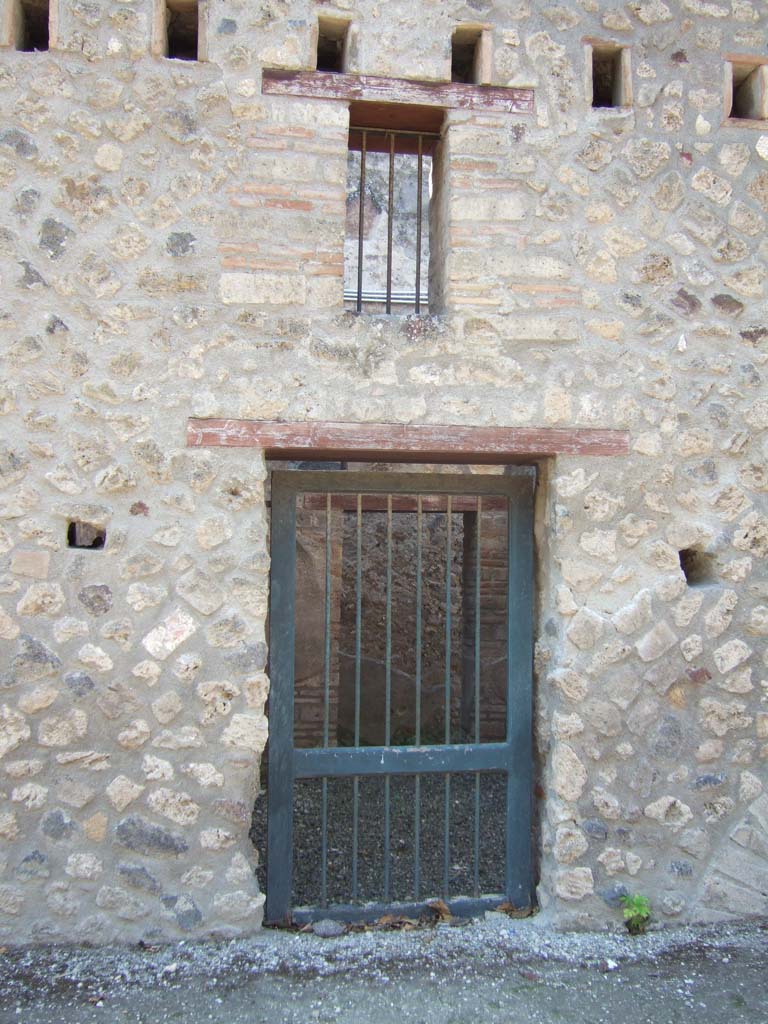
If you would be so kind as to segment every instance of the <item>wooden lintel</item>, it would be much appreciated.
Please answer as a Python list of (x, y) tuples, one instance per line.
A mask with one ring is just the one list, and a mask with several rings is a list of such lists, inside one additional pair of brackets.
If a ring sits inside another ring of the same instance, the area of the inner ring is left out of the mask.
[(312, 71), (287, 71), (264, 69), (262, 77), (262, 90), (264, 94), (339, 100), (349, 102), (357, 101), (398, 104), (413, 104), (443, 108), (521, 114), (532, 114), (534, 110), (534, 89), (528, 88), (482, 86), (462, 83), (421, 81), (364, 75), (354, 75)]
[(599, 456), (621, 456), (629, 453), (629, 433), (623, 430), (584, 428), (543, 428), (479, 427), (452, 425), (331, 422), (318, 421), (292, 422), (227, 419), (193, 419), (188, 420), (187, 443), (188, 447), (253, 447), (262, 449), (268, 458), (288, 460), (314, 459), (321, 460), (500, 464), (560, 454)]

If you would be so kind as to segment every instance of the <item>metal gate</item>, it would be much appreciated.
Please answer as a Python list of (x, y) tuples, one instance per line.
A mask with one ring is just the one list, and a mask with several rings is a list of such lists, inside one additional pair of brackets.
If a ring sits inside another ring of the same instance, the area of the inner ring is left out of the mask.
[[(433, 898), (444, 898), (454, 914), (465, 915), (507, 901), (524, 910), (532, 905), (532, 773), (533, 467), (508, 467), (502, 476), (286, 470), (272, 475), (269, 740), (267, 803), (266, 917), (269, 922), (304, 921), (320, 917), (369, 918), (394, 909), (411, 914)], [(296, 681), (297, 664), (315, 644), (317, 672), (299, 670), (310, 682)], [(301, 546), (300, 585), (297, 591), (297, 543)]]

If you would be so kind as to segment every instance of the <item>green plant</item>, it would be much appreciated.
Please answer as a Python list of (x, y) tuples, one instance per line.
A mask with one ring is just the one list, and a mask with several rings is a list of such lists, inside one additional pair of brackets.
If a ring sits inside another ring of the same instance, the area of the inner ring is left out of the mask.
[(651, 911), (649, 898), (637, 893), (620, 896), (625, 925), (630, 934), (635, 935), (644, 933), (651, 916)]

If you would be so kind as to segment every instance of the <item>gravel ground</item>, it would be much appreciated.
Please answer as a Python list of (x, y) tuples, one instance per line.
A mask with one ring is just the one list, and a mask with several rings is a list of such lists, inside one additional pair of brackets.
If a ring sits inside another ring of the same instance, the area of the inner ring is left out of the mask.
[(265, 932), (253, 939), (222, 944), (179, 944), (153, 949), (60, 947), (6, 951), (0, 958), (0, 1024), (151, 1024), (233, 1024), (323, 1022), (327, 1024), (456, 1024), (510, 1022), (525, 1017), (526, 1024), (598, 1024), (626, 1020), (636, 1024), (675, 1024), (697, 1020), (712, 1024), (766, 1024), (768, 1013), (768, 922), (659, 930), (634, 939), (623, 933), (554, 933), (541, 917), (522, 921), (492, 914), (462, 928), (443, 926), (411, 932), (363, 932), (325, 940), (315, 935)]
[[(390, 817), (391, 881), (390, 900), (384, 899), (383, 882), (384, 842), (384, 779), (361, 778), (359, 786), (359, 832), (358, 879), (360, 901), (407, 901), (414, 897), (414, 806), (415, 785), (413, 776), (392, 777), (390, 789)], [(319, 865), (321, 861), (321, 780), (309, 780), (296, 784), (294, 807), (294, 906), (319, 905), (321, 898)], [(474, 820), (475, 774), (461, 773), (451, 777), (450, 808), (449, 894), (453, 897), (473, 894), (474, 870)], [(330, 903), (350, 903), (352, 856), (353, 786), (351, 779), (331, 779), (328, 786), (328, 894)], [(505, 776), (499, 773), (481, 773), (480, 808), (480, 893), (502, 892), (504, 888), (505, 854)], [(420, 818), (421, 896), (442, 896), (443, 892), (444, 838), (444, 776), (421, 777)], [(261, 797), (256, 805), (252, 833), (257, 848), (266, 852), (266, 797)], [(266, 889), (266, 858), (260, 867), (259, 885)]]

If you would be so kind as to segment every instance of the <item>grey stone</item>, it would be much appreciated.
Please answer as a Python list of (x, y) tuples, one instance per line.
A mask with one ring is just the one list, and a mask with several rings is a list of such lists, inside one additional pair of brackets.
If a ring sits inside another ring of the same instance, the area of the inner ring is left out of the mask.
[(744, 311), (744, 304), (730, 294), (721, 293), (713, 296), (710, 301), (715, 308), (720, 312), (730, 316), (737, 316)]
[(174, 909), (174, 916), (179, 927), (184, 931), (191, 931), (203, 922), (203, 916), (199, 908), (191, 897), (187, 895), (182, 895), (176, 902)]
[(258, 671), (263, 671), (266, 665), (267, 655), (267, 646), (262, 640), (258, 642), (242, 644), (239, 648), (225, 655), (226, 662), (234, 669), (245, 672), (253, 670)]
[(724, 773), (709, 773), (698, 776), (694, 781), (691, 787), (696, 790), (708, 790), (720, 787), (726, 783), (728, 776)]
[(32, 265), (28, 260), (22, 260), (18, 262), (24, 272), (18, 283), (20, 287), (30, 289), (35, 286), (38, 285), (48, 288), (48, 284), (43, 277)]
[(86, 697), (95, 690), (96, 685), (92, 678), (84, 671), (76, 671), (64, 674), (64, 682), (75, 697), (80, 698)]
[(608, 906), (618, 909), (622, 906), (621, 899), (629, 894), (629, 889), (622, 883), (617, 883), (611, 886), (597, 890), (598, 895)]
[(654, 757), (670, 760), (675, 759), (680, 752), (684, 738), (683, 730), (679, 721), (673, 715), (665, 715), (652, 730), (649, 739), (649, 748)]
[(691, 877), (693, 874), (693, 867), (691, 863), (687, 861), (677, 860), (673, 860), (670, 864), (669, 869), (670, 873), (679, 877)]
[(237, 31), (237, 25), (236, 21), (230, 18), (222, 18), (219, 23), (217, 30), (217, 34), (222, 35), (234, 35)]
[(52, 218), (46, 218), (42, 223), (39, 235), (39, 247), (45, 251), (52, 260), (60, 259), (64, 254), (69, 240), (75, 233), (63, 223)]
[(197, 237), (189, 232), (173, 232), (168, 237), (166, 244), (166, 249), (171, 256), (180, 257), (188, 255), (194, 251), (194, 245)]
[(671, 299), (671, 305), (681, 312), (684, 316), (691, 316), (699, 312), (702, 307), (702, 303), (695, 295), (683, 288), (680, 288)]
[(50, 876), (50, 869), (47, 856), (37, 849), (31, 852), (24, 857), (16, 868), (15, 873), (17, 877), (24, 880), (46, 878)]
[(59, 840), (66, 840), (72, 837), (77, 829), (76, 823), (62, 809), (55, 809), (42, 816), (40, 825), (42, 833), (52, 839)]
[(65, 322), (59, 317), (55, 315), (51, 315), (46, 326), (46, 333), (50, 335), (57, 335), (69, 332), (69, 329)]
[(313, 924), (312, 929), (314, 934), (324, 938), (338, 937), (346, 933), (346, 927), (340, 922), (332, 919), (321, 919)]
[(177, 856), (186, 852), (189, 848), (189, 844), (183, 837), (160, 826), (156, 825), (137, 815), (133, 815), (122, 819), (115, 828), (116, 842), (128, 849), (148, 856), (161, 855)]
[(589, 819), (581, 823), (581, 827), (585, 833), (594, 839), (601, 840), (605, 840), (608, 835), (608, 831), (605, 825), (600, 821), (596, 819)]
[(18, 156), (24, 159), (30, 159), (36, 157), (38, 153), (38, 147), (29, 135), (16, 128), (8, 128), (0, 132), (0, 145), (8, 146), (15, 151)]
[(14, 211), (20, 218), (25, 219), (31, 216), (36, 210), (40, 202), (41, 194), (37, 189), (31, 188), (27, 188), (20, 191), (16, 196), (13, 207)]
[(111, 608), (113, 600), (112, 590), (107, 585), (101, 584), (94, 584), (82, 588), (78, 593), (78, 599), (92, 615), (97, 616), (103, 615)]
[(157, 879), (143, 866), (126, 863), (121, 863), (118, 867), (118, 874), (123, 883), (133, 888), (150, 893), (152, 895), (159, 895), (161, 892), (161, 886)]
[(165, 110), (160, 121), (160, 126), (167, 135), (174, 140), (181, 143), (189, 142), (197, 136), (199, 128), (196, 118), (190, 108), (182, 104), (177, 107)]
[(18, 640), (17, 652), (11, 660), (9, 671), (0, 680), (0, 685), (5, 687), (34, 682), (44, 678), (56, 675), (62, 666), (61, 660), (41, 641), (27, 634), (21, 634)]

